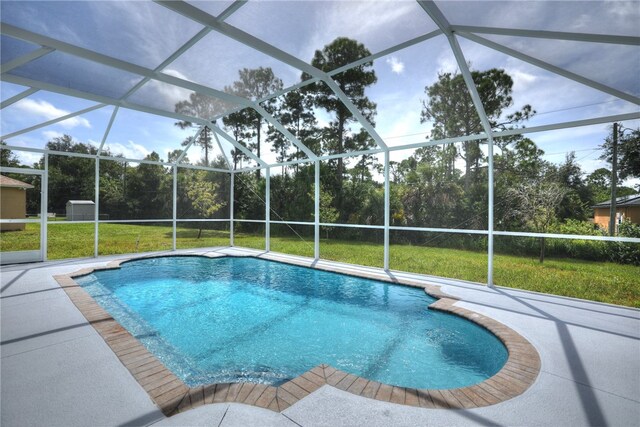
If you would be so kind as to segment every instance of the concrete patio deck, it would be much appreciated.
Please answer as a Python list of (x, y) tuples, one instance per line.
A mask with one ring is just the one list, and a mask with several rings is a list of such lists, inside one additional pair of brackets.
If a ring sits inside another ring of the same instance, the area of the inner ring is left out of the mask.
[[(505, 402), (483, 408), (454, 410), (414, 408), (360, 397), (326, 385), (280, 413), (237, 403), (223, 403), (204, 406), (166, 418), (54, 280), (52, 275), (67, 274), (86, 267), (100, 266), (127, 256), (112, 256), (93, 259), (56, 261), (36, 264), (8, 266), (1, 268), (1, 396), (1, 426), (171, 425), (258, 426), (379, 425), (577, 425), (637, 425), (640, 419), (640, 310), (502, 288), (490, 289), (471, 283), (393, 272), (398, 277), (421, 278), (442, 286), (442, 290), (463, 300), (455, 304), (494, 318), (517, 331), (536, 347), (542, 360), (542, 369), (535, 383), (523, 394)], [(313, 260), (303, 258), (234, 248), (212, 248), (175, 252), (199, 254), (214, 251), (240, 255), (253, 255), (308, 264)], [(318, 266), (342, 270), (360, 270), (372, 275), (384, 275), (383, 270), (319, 261)]]

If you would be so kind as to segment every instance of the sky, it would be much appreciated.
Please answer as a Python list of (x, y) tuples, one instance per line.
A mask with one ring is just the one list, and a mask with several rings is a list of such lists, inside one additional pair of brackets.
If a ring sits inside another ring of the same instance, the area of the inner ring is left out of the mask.
[[(0, 5), (1, 21), (152, 69), (203, 28), (199, 24), (152, 2), (84, 1), (63, 2), (3, 1)], [(415, 1), (250, 1), (228, 18), (226, 22), (308, 63), (314, 52), (341, 35), (356, 39), (375, 53), (438, 28)], [(367, 96), (377, 104), (376, 130), (390, 147), (424, 141), (431, 129), (431, 123), (420, 123), (421, 102), (426, 99), (425, 88), (437, 81), (439, 73), (459, 71), (446, 38), (442, 35), (373, 61), (378, 83), (367, 89)], [(436, 3), (452, 24), (639, 36), (640, 9), (637, 2), (609, 1), (469, 1), (440, 1)], [(529, 104), (538, 112), (526, 127), (639, 111), (637, 106), (460, 37), (461, 49), (473, 69), (503, 68), (513, 79), (513, 106), (506, 114)], [(636, 47), (503, 36), (480, 36), (631, 94), (640, 97), (640, 49)], [(286, 87), (299, 82), (301, 71), (213, 31), (163, 70), (167, 74), (221, 90), (233, 83), (240, 68), (271, 67)], [(141, 80), (140, 76), (86, 61), (56, 51), (9, 72), (16, 75), (115, 98), (120, 97)], [(138, 159), (155, 150), (164, 159), (195, 131), (176, 128), (176, 120), (120, 108), (105, 146), (115, 153)], [(560, 162), (573, 150), (586, 172), (606, 165), (600, 161), (597, 148), (609, 131), (607, 124), (567, 130), (529, 134), (551, 161)], [(2, 135), (93, 106), (95, 102), (40, 91), (1, 111)], [(81, 141), (99, 145), (114, 108), (107, 106), (76, 118), (8, 139), (10, 145), (42, 148), (50, 138), (67, 133)], [(127, 99), (132, 102), (171, 112), (178, 101), (188, 98), (189, 90), (152, 80)], [(2, 63), (38, 48), (2, 35)], [(231, 2), (196, 2), (192, 4), (216, 16)], [(0, 88), (3, 101), (27, 88), (3, 81)], [(39, 157), (36, 153), (19, 153), (26, 163)], [(276, 157), (264, 146), (264, 161), (273, 162)], [(191, 149), (187, 157), (197, 161), (201, 154)], [(624, 127), (637, 128), (640, 121), (625, 122)], [(319, 121), (324, 124), (332, 117), (319, 113)], [(410, 150), (393, 154), (396, 158), (410, 155)], [(228, 143), (221, 142), (228, 153)]]

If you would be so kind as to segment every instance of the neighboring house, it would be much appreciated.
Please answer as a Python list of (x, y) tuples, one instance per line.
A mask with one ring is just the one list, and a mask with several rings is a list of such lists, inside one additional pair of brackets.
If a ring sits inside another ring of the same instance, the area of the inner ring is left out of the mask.
[[(640, 195), (633, 195), (616, 198), (616, 224), (620, 224), (623, 220), (627, 220), (640, 225)], [(611, 200), (605, 202), (599, 203), (593, 206), (594, 210), (594, 223), (598, 225), (600, 228), (608, 230), (609, 228), (609, 224), (611, 205)]]
[(90, 200), (69, 200), (66, 204), (66, 221), (93, 221), (95, 213), (95, 203)]
[[(33, 185), (1, 175), (0, 176), (0, 219), (26, 219), (26, 190), (34, 188)], [(0, 231), (20, 231), (25, 229), (25, 224), (0, 224)]]

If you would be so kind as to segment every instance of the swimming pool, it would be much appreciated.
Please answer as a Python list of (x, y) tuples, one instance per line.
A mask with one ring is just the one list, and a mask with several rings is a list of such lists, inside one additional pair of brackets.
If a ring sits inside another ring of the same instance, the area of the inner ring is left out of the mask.
[(403, 387), (440, 389), (462, 387), (479, 383), (497, 373), (506, 362), (508, 353), (500, 340), (484, 328), (457, 316), (427, 309), (434, 299), (425, 294), (423, 290), (253, 258), (161, 257), (124, 262), (120, 269), (97, 271), (76, 280), (87, 292), (186, 384), (192, 387), (212, 383), (247, 381), (276, 385), (295, 377), (322, 363), (365, 378)]

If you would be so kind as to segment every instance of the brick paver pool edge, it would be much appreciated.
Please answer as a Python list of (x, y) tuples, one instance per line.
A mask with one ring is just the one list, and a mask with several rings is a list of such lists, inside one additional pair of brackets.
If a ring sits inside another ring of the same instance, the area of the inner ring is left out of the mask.
[[(429, 308), (458, 315), (488, 329), (502, 341), (508, 350), (508, 360), (499, 372), (481, 383), (471, 386), (446, 390), (405, 388), (384, 384), (338, 370), (326, 364), (322, 364), (277, 387), (251, 383), (222, 383), (189, 388), (100, 306), (86, 291), (75, 282), (74, 278), (90, 274), (98, 270), (119, 268), (123, 262), (146, 257), (136, 257), (111, 262), (104, 267), (87, 268), (65, 275), (53, 276), (67, 295), (165, 415), (169, 416), (207, 404), (227, 402), (243, 403), (269, 409), (278, 412), (282, 411), (326, 384), (363, 397), (405, 405), (435, 409), (466, 409), (487, 406), (508, 400), (525, 392), (535, 381), (540, 371), (540, 357), (533, 345), (514, 330), (491, 318), (455, 305), (458, 299), (443, 292), (440, 287), (420, 280), (375, 277), (362, 271), (350, 270), (347, 274), (409, 286), (423, 288), (426, 293), (437, 299)], [(210, 255), (191, 255), (193, 256), (217, 257), (228, 255)], [(280, 261), (298, 265), (302, 264), (285, 260)], [(316, 267), (330, 271), (326, 266)]]

